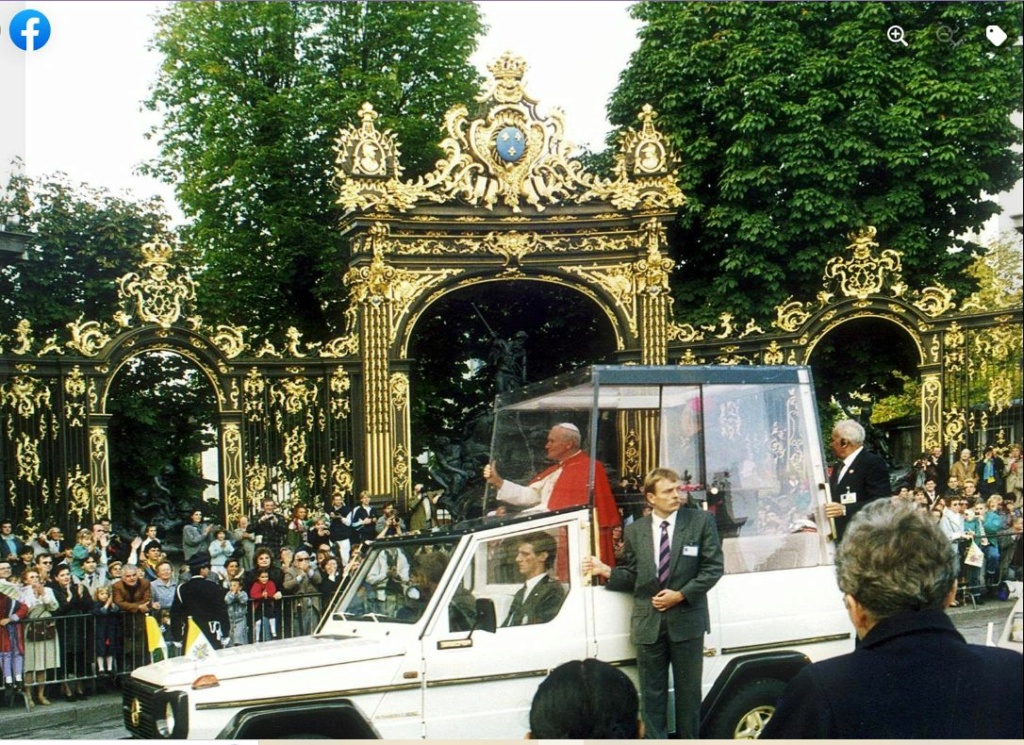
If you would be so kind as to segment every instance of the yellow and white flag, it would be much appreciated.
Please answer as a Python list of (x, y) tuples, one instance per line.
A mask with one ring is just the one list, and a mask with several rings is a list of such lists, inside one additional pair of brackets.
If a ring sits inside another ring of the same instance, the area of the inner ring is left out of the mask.
[(186, 635), (184, 650), (184, 656), (189, 657), (198, 662), (209, 660), (215, 656), (214, 649), (195, 621), (189, 616), (187, 620)]
[(147, 647), (153, 663), (168, 659), (168, 653), (166, 643), (156, 618), (147, 614), (145, 621)]

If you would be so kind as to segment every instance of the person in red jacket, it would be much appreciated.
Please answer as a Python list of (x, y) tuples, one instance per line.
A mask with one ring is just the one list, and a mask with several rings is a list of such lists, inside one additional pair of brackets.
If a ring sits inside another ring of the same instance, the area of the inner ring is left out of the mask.
[[(525, 486), (505, 480), (499, 475), (493, 461), (484, 467), (484, 480), (498, 489), (497, 500), (516, 506), (538, 511), (550, 511), (587, 504), (589, 499), (588, 486), (592, 461), (580, 448), (581, 434), (576, 424), (562, 423), (553, 427), (549, 432), (545, 446), (546, 456), (556, 463), (542, 471)], [(603, 464), (594, 461), (594, 499), (600, 531), (600, 559), (613, 567), (615, 562), (612, 529), (622, 522)]]

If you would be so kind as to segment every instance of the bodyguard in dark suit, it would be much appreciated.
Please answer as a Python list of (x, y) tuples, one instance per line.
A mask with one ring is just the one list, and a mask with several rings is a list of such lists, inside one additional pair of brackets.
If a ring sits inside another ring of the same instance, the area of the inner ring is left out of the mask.
[(697, 738), (699, 733), (703, 650), (703, 637), (710, 629), (707, 594), (723, 574), (724, 564), (721, 546), (712, 516), (703, 510), (680, 509), (679, 476), (674, 470), (660, 468), (649, 472), (644, 484), (645, 498), (652, 508), (652, 514), (630, 524), (624, 531), (624, 559), (613, 569), (591, 556), (584, 561), (584, 568), (608, 579), (607, 590), (632, 592), (634, 599), (631, 637), (637, 650), (643, 720), (647, 738), (662, 739), (667, 738), (668, 688), (670, 666), (674, 682), (676, 731), (680, 738)]
[(884, 459), (864, 449), (865, 430), (857, 421), (847, 419), (837, 423), (832, 432), (831, 445), (832, 451), (839, 460), (833, 467), (829, 480), (831, 501), (826, 507), (826, 515), (835, 521), (837, 542), (842, 538), (847, 522), (869, 502), (891, 496), (888, 467)]
[(959, 565), (948, 538), (926, 512), (909, 503), (879, 500), (863, 508), (851, 521), (836, 554), (837, 581), (860, 643), (854, 652), (805, 666), (790, 683), (760, 739), (943, 739), (954, 738), (1021, 740), (1024, 735), (1024, 671), (1018, 651), (967, 644), (944, 611), (955, 598)]
[(524, 584), (515, 595), (507, 619), (502, 626), (512, 626), (545, 623), (553, 619), (560, 609), (565, 597), (565, 591), (562, 584), (548, 574), (553, 566), (556, 552), (556, 542), (548, 533), (537, 532), (518, 539), (516, 556), (515, 560)]

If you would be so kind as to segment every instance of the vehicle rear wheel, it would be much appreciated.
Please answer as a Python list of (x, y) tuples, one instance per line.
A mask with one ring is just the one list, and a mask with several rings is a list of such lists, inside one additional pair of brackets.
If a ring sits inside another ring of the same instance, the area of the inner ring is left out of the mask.
[(776, 704), (785, 688), (785, 683), (777, 679), (759, 679), (743, 684), (730, 696), (729, 700), (714, 717), (704, 737), (715, 739), (757, 739), (774, 712)]

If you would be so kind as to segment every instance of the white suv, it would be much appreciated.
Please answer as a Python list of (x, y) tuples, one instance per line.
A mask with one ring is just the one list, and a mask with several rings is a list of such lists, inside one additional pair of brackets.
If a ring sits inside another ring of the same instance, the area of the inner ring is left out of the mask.
[[(480, 516), (445, 531), (375, 542), (312, 636), (223, 650), (204, 666), (178, 657), (135, 670), (124, 692), (124, 722), (133, 735), (148, 738), (265, 738), (326, 736), (333, 738), (519, 738), (527, 731), (529, 706), (537, 686), (550, 669), (567, 660), (596, 657), (619, 665), (636, 680), (635, 651), (629, 640), (630, 595), (608, 591), (582, 574), (582, 556), (592, 552), (595, 532), (589, 507), (495, 517), (493, 495), (486, 495)], [(571, 420), (582, 430), (593, 457), (615, 466), (625, 450), (646, 468), (662, 464), (687, 475), (693, 508), (714, 510), (725, 553), (725, 575), (709, 595), (711, 631), (706, 637), (701, 735), (718, 739), (758, 735), (787, 681), (807, 663), (853, 650), (853, 634), (835, 580), (825, 515), (824, 461), (807, 368), (594, 367), (498, 400), (493, 451), (505, 477), (522, 481), (541, 466), (525, 456), (538, 452), (550, 425)], [(548, 575), (565, 589), (562, 606), (550, 621), (523, 626), (503, 626), (520, 581), (514, 561), (517, 541), (538, 531), (548, 534), (558, 549)], [(379, 581), (388, 566), (395, 569), (391, 583)]]

